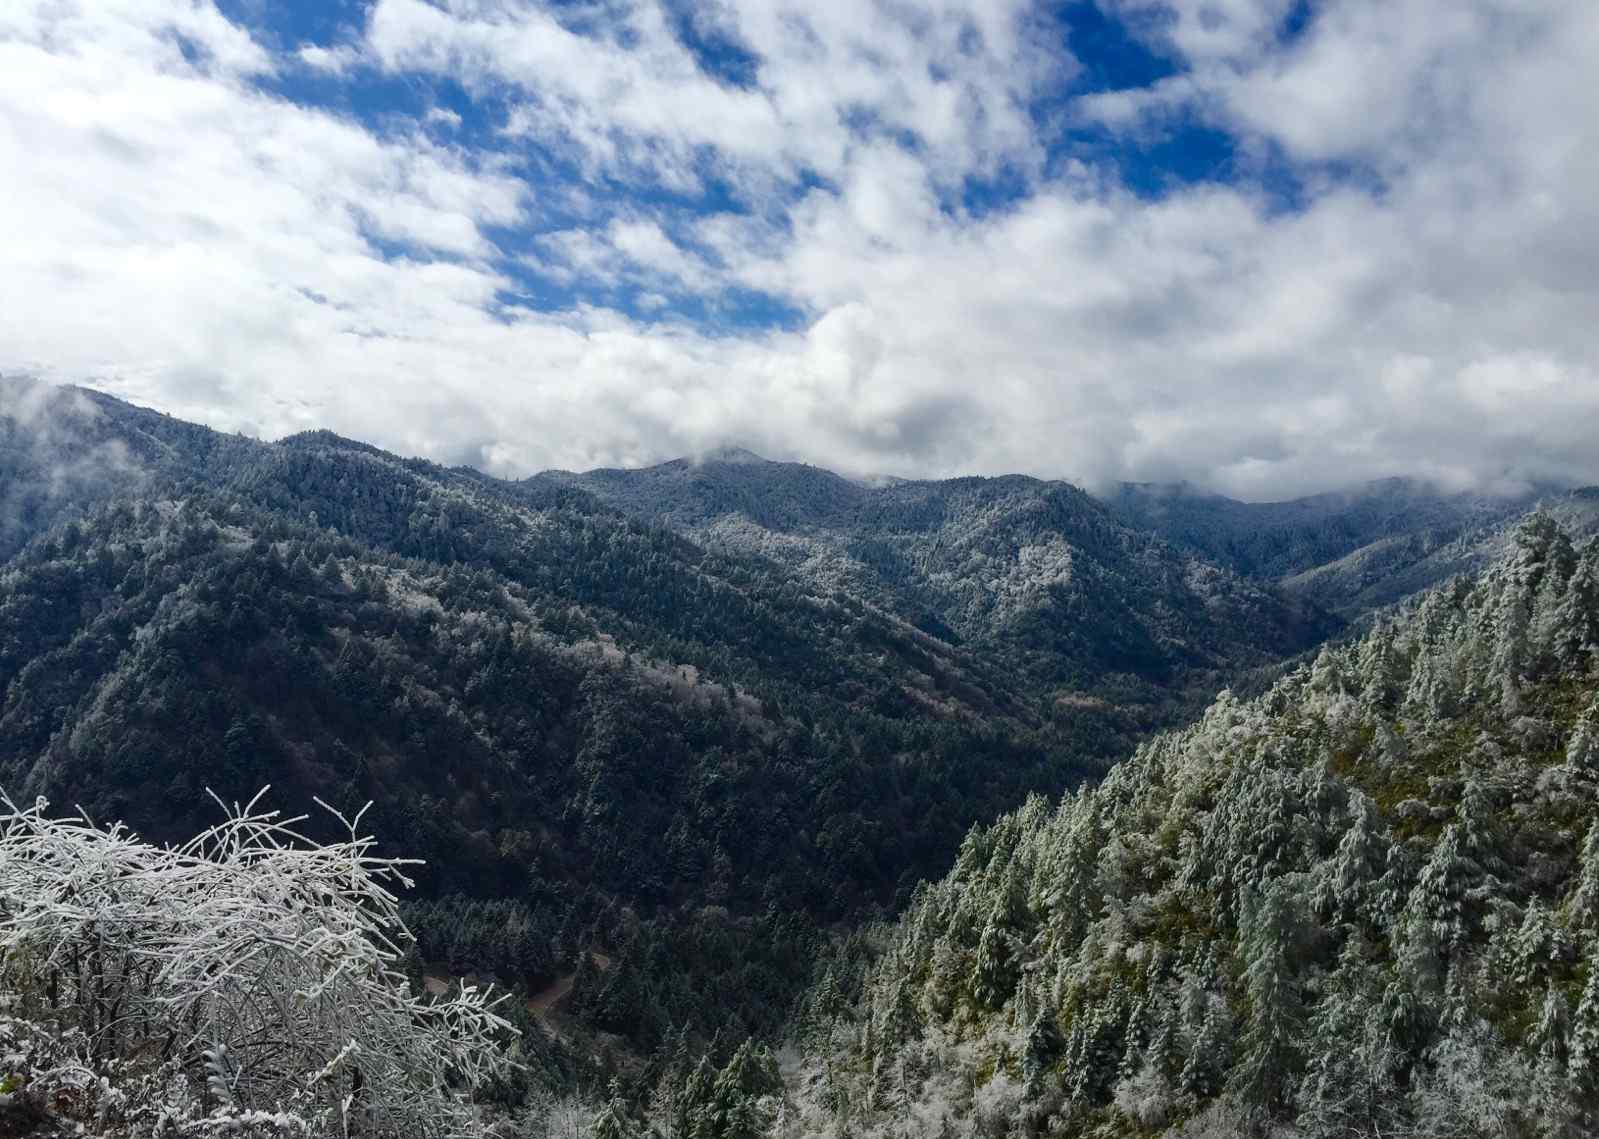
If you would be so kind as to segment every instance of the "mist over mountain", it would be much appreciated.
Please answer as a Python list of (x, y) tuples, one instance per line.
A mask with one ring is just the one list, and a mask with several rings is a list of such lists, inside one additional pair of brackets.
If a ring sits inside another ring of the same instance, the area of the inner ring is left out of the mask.
[(1337, 630), (1341, 622), (1313, 606), (1248, 580), (1125, 522), (1074, 485), (1019, 476), (864, 484), (809, 465), (769, 462), (743, 450), (636, 470), (601, 470), (578, 474), (552, 472), (528, 481), (581, 487), (635, 517), (659, 522), (708, 547), (776, 562), (818, 590), (862, 596), (940, 639), (1001, 657), (1062, 698), (1085, 694), (1118, 702), (1161, 702), (1173, 693), (1213, 691), (1221, 671), (1266, 664), (1309, 647)]
[[(1595, 805), (1584, 743), (1596, 640), (1595, 493), (1539, 491), (1543, 510), (1395, 481), (1301, 501), (1257, 505), (1153, 487), (1125, 487), (1107, 504), (1068, 484), (1022, 477), (861, 481), (736, 450), (634, 470), (553, 472), (514, 482), (398, 456), (319, 430), (268, 443), (216, 432), (91, 391), (0, 380), (0, 785), (176, 842), (217, 821), (206, 793), (359, 810), (385, 850), (426, 859), (402, 908), (415, 936), (407, 964), (418, 995), (485, 977), (511, 987), (528, 1072), (483, 1101), (532, 1137), (564, 1119), (717, 1139), (974, 1126), (987, 1135), (1092, 1126), (1117, 1136), (1289, 1123), (1318, 1138), (1351, 1112), (1355, 1085), (1400, 1088), (1376, 1126), (1433, 1119), (1461, 1079), (1492, 1114), (1518, 1080), (1543, 1080), (1533, 1120), (1580, 1119), (1591, 1103), (1576, 1060), (1591, 1012), (1575, 845)], [(1386, 1017), (1395, 1036), (1352, 1068), (1331, 1061), (1333, 1037)], [(1466, 906), (1447, 949), (1424, 940), (1433, 890)], [(1549, 987), (1542, 1014), (1531, 980), (1491, 1002), (1483, 977), (1516, 968)], [(1260, 962), (1284, 971), (1283, 1024), (1266, 1019)], [(1386, 854), (1345, 873), (1339, 860), (1358, 828)], [(1311, 656), (1357, 620), (1375, 628)], [(1266, 693), (1248, 704), (1223, 693), (1227, 685)]]
[(1153, 726), (1172, 721), (1230, 677), (1307, 648), (1337, 623), (1124, 526), (1075, 488), (1014, 478), (867, 489), (824, 472), (737, 455), (630, 475), (550, 476), (513, 483), (406, 459), (320, 431), (268, 444), (211, 431), (95, 393), (8, 381), (0, 411), (7, 524), (0, 576), (0, 783), (15, 796), (40, 794), (175, 840), (209, 821), (205, 789), (242, 800), (268, 782), (288, 802), (375, 803), (369, 825), (427, 861), (413, 913), (422, 955), (437, 968), (484, 971), (537, 988), (571, 977), (592, 950), (615, 961), (606, 976), (580, 979), (568, 1004), (586, 1022), (652, 1048), (672, 1025), (773, 1027), (819, 927), (901, 905), (918, 879), (940, 872), (969, 826), (1025, 798), (1094, 777)]
[(1390, 477), (1342, 491), (1277, 502), (1246, 503), (1179, 484), (1122, 484), (1104, 495), (1105, 503), (1131, 524), (1157, 532), (1177, 546), (1200, 553), (1254, 580), (1270, 583), (1349, 620), (1402, 599), (1452, 576), (1477, 571), (1508, 550), (1515, 521), (1540, 503), (1578, 537), (1599, 531), (1599, 513), (1593, 488), (1574, 491), (1555, 483), (1507, 488), (1500, 493), (1445, 491), (1423, 480)]

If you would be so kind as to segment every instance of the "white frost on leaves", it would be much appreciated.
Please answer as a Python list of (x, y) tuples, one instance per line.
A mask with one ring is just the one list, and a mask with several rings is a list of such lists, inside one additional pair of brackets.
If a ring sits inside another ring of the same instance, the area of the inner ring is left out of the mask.
[(294, 829), (302, 820), (259, 809), (257, 800), (225, 809), (225, 820), (180, 847), (154, 847), (120, 826), (48, 817), (43, 800), (24, 810), (5, 799), (0, 831), (0, 984), (16, 997), (3, 1037), (32, 1039), (54, 1062), (29, 1076), (25, 1087), (51, 1096), (49, 1110), (115, 1135), (257, 1134), (467, 1136), (481, 1130), (463, 1092), (505, 1071), (511, 1061), (495, 1039), (512, 1031), (489, 994), (469, 987), (445, 1002), (413, 995), (399, 964), (408, 932), (399, 919), (394, 888), (408, 886), (404, 860), (377, 858), (358, 821), (334, 813), (349, 838), (320, 845)]

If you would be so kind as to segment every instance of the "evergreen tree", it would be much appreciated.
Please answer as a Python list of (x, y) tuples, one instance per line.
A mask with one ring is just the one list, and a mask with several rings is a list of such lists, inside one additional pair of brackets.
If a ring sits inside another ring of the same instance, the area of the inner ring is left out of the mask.
[(594, 1117), (589, 1130), (590, 1139), (636, 1139), (643, 1133), (632, 1117), (630, 1108), (622, 1094), (618, 1081), (614, 1077), (609, 1084), (607, 1100)]
[(1397, 1078), (1402, 1069), (1403, 1054), (1388, 1029), (1381, 1005), (1382, 971), (1371, 962), (1372, 946), (1354, 937), (1345, 946), (1330, 984), (1310, 1019), (1305, 1050), (1309, 1063), (1295, 1102), (1303, 1122), (1316, 1134), (1384, 1135), (1396, 1133), (1402, 1110), (1401, 1093)]
[(1589, 823), (1580, 856), (1576, 878), (1565, 906), (1566, 919), (1571, 928), (1590, 940), (1599, 934), (1599, 820)]
[(1299, 920), (1293, 908), (1292, 891), (1296, 884), (1291, 880), (1279, 880), (1255, 903), (1240, 944), (1245, 962), (1245, 989), (1250, 1007), (1241, 1042), (1239, 1061), (1232, 1074), (1231, 1085), (1244, 1104), (1266, 1118), (1283, 1106), (1300, 1062), (1299, 1046), (1305, 1018), (1295, 966), (1300, 941)]
[(1548, 910), (1539, 899), (1535, 898), (1527, 906), (1514, 945), (1513, 980), (1524, 989), (1535, 990), (1544, 986), (1553, 967), (1569, 959), (1573, 953), (1564, 929), (1554, 922)]
[(1590, 779), (1599, 779), (1599, 696), (1596, 696), (1583, 712), (1574, 726), (1565, 751), (1565, 765), (1573, 772)]
[(1319, 917), (1335, 925), (1377, 921), (1377, 884), (1385, 869), (1389, 842), (1382, 829), (1375, 805), (1367, 795), (1356, 790), (1350, 797), (1350, 822), (1342, 837), (1332, 859), (1318, 876), (1313, 890), (1313, 905)]
[(990, 1008), (998, 1008), (1011, 996), (1019, 974), (1021, 941), (1017, 931), (1021, 920), (1021, 903), (1015, 875), (1005, 874), (977, 943), (974, 974), (974, 995), (979, 1003)]
[(1224, 1075), (1230, 1059), (1229, 1041), (1231, 1037), (1231, 1028), (1224, 1004), (1220, 999), (1206, 995), (1201, 1002), (1202, 1010), (1198, 1024), (1187, 1046), (1186, 1057), (1178, 1078), (1178, 1086), (1190, 1095), (1203, 1099), (1216, 1095), (1221, 1089)]
[(1571, 1022), (1569, 1038), (1569, 1070), (1573, 1079), (1582, 1090), (1591, 1095), (1599, 1092), (1599, 958), (1590, 955), (1587, 964), (1587, 979)]

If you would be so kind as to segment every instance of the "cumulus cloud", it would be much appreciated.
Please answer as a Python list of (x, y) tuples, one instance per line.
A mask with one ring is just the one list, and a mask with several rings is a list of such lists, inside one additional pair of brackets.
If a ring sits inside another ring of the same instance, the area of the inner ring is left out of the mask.
[[(301, 65), (315, 72), (321, 72), (336, 76), (343, 76), (363, 64), (364, 58), (362, 51), (352, 43), (329, 46), (308, 42), (298, 48), (295, 55)], [(446, 110), (440, 112), (436, 110), (428, 115), (430, 120), (451, 114)]]
[[(1599, 114), (1589, 77), (1599, 64), (1599, 9), (1581, 0), (1330, 0), (1297, 27), (1288, 0), (1105, 0), (1104, 7), (1175, 67), (1173, 76), (1137, 90), (1076, 94), (1064, 35), (1026, 4), (951, 1), (697, 4), (690, 20), (651, 0), (572, 8), (506, 0), (380, 0), (337, 44), (273, 47), (199, 0), (119, 0), (91, 6), (25, 2), (0, 15), (0, 166), (0, 209), (15, 231), (0, 284), (0, 369), (88, 383), (193, 419), (268, 436), (323, 425), (404, 451), (516, 475), (544, 467), (645, 463), (730, 443), (854, 471), (933, 475), (1018, 471), (1083, 480), (1185, 478), (1250, 497), (1277, 497), (1400, 472), (1483, 486), (1522, 476), (1598, 482)], [(1142, 144), (1192, 120), (1227, 133), (1238, 151), (1233, 177), (1140, 196), (1063, 134), (1088, 122)], [(459, 85), (483, 121), (440, 106), (375, 121), (288, 96), (267, 80), (292, 68)], [(1272, 162), (1301, 188), (1285, 202), (1264, 173)], [(1002, 199), (969, 192), (999, 180), (1012, 187)], [(728, 315), (758, 301), (778, 317)]]
[(439, 6), (420, 0), (379, 0), (368, 19), (367, 42), (374, 58), (391, 71), (446, 75), (478, 90), (491, 83), (508, 85), (523, 96), (510, 121), (515, 134), (569, 144), (595, 169), (687, 185), (695, 183), (696, 150), (710, 147), (721, 169), (758, 180), (810, 171), (831, 177), (844, 171), (859, 135), (905, 133), (917, 139), (926, 172), (951, 179), (1006, 159), (1035, 158), (1038, 147), (1025, 101), (1068, 57), (1051, 57), (1027, 35), (1033, 24), (1019, 0), (949, 0), (909, 5), (841, 0), (712, 4), (699, 13), (700, 32), (722, 37), (729, 50), (754, 56), (754, 82), (746, 86), (706, 72), (662, 3), (607, 5), (602, 20), (579, 8), (582, 26), (572, 26), (572, 13), (518, 0), (460, 0)]

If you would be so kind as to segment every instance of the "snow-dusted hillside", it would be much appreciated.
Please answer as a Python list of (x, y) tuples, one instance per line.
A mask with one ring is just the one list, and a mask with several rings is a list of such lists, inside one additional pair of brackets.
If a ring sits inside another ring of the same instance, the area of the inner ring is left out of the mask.
[(788, 1135), (1023, 1135), (1578, 1136), (1599, 1125), (1599, 542), (1578, 551), (1550, 516), (1538, 514), (1515, 531), (1512, 550), (1481, 577), (1439, 588), (1358, 642), (1333, 648), (1247, 704), (1224, 695), (1193, 728), (1153, 739), (1098, 786), (1053, 804), (1041, 799), (970, 835), (950, 876), (923, 891), (889, 934), (856, 997), (830, 976), (812, 996), (791, 1088), (803, 1109)]

